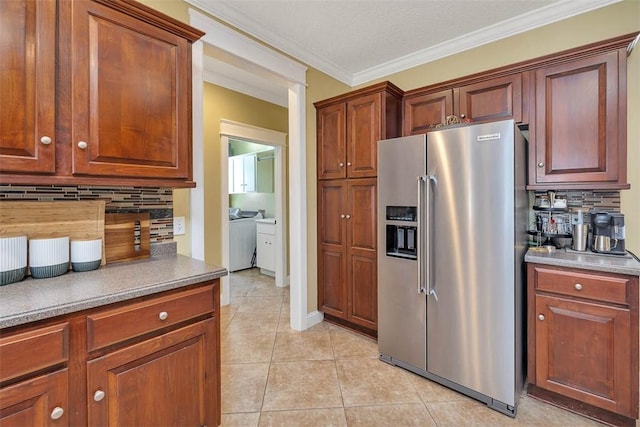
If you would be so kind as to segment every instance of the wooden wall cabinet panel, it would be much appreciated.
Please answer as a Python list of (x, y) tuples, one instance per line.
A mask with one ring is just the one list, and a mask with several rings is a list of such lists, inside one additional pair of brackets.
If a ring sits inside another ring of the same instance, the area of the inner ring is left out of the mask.
[(337, 179), (346, 177), (346, 103), (340, 103), (317, 110), (317, 173), (319, 179)]
[(0, 4), (0, 21), (5, 39), (1, 46), (0, 91), (12, 107), (3, 111), (0, 120), (0, 182), (9, 184), (108, 185), (129, 185), (175, 187), (193, 187), (192, 177), (191, 68), (191, 46), (203, 33), (137, 2), (113, 0), (55, 1), (14, 0)]
[(529, 183), (531, 188), (587, 188), (592, 189), (605, 188), (618, 189), (629, 188), (626, 175), (626, 54), (624, 48), (539, 69), (535, 73), (536, 102), (533, 138), (531, 142)]
[(377, 140), (400, 136), (400, 123), (402, 91), (387, 81), (351, 93), (315, 103), (317, 111), (317, 179), (333, 179), (375, 177), (377, 173)]
[(2, 28), (2, 42), (0, 46), (0, 89), (2, 100), (0, 119), (0, 171), (12, 173), (34, 172), (45, 173), (55, 173), (55, 159), (56, 139), (55, 118), (56, 4), (55, 0), (35, 1), (14, 1), (0, 1), (0, 28)]
[[(638, 417), (638, 277), (528, 264), (528, 380), (530, 384), (529, 393), (614, 424), (635, 425), (634, 419)], [(614, 294), (604, 292), (609, 285), (618, 288)], [(610, 298), (615, 295), (625, 298)]]
[(446, 122), (446, 117), (453, 114), (454, 103), (453, 100), (453, 91), (450, 89), (431, 93), (419, 94), (405, 98), (403, 102), (403, 135), (405, 136), (425, 133), (435, 125)]
[(371, 330), (377, 330), (377, 256), (376, 245), (377, 239), (376, 200), (377, 192), (376, 179), (363, 179), (319, 181), (318, 193), (319, 221), (318, 225), (319, 241), (319, 264), (318, 268), (319, 294), (319, 307), (326, 313)]
[(376, 220), (377, 146), (378, 140), (399, 137), (401, 132), (402, 91), (387, 81), (313, 104), (317, 110), (318, 244), (318, 305), (327, 320), (334, 321), (373, 336), (377, 335), (377, 224)]
[(384, 139), (382, 131), (383, 101), (381, 92), (372, 95), (364, 96), (352, 101), (347, 102), (347, 138), (346, 145), (347, 151), (346, 155), (347, 177), (354, 178), (372, 177), (377, 175), (377, 140)]
[(413, 91), (404, 98), (403, 132), (404, 136), (426, 133), (437, 125), (446, 123), (446, 117), (452, 115), (477, 122), (508, 119), (512, 118), (517, 122), (522, 121), (522, 73), (516, 73), (510, 75), (488, 79), (472, 84), (444, 89), (434, 89), (426, 88)]
[(191, 157), (190, 142), (191, 132), (190, 113), (191, 91), (190, 43), (185, 39), (98, 3), (85, 1), (73, 3), (72, 39), (73, 65), (72, 101), (73, 105), (72, 148), (73, 174), (191, 179)]
[(346, 249), (347, 245), (345, 216), (346, 218), (347, 204), (345, 186), (345, 180), (330, 180), (326, 181), (319, 181), (318, 188), (318, 242), (319, 246), (318, 269), (318, 307), (325, 312), (338, 317), (347, 317), (347, 298), (346, 274), (347, 262)]
[(459, 101), (457, 111), (461, 118), (466, 118), (476, 121), (504, 120), (513, 118), (517, 122), (522, 122), (522, 75), (518, 73), (510, 75), (460, 87), (459, 90)]

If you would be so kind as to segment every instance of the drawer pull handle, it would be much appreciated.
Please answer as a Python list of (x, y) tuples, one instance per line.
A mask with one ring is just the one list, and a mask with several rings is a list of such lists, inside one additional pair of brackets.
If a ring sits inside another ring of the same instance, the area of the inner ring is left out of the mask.
[(545, 316), (543, 314), (539, 314), (538, 317), (538, 319), (542, 321), (545, 320)]
[(94, 397), (94, 401), (98, 402), (104, 399), (105, 395), (105, 392), (101, 390), (97, 390), (94, 394), (93, 399)]
[(53, 420), (57, 420), (61, 418), (63, 416), (64, 412), (63, 408), (59, 407), (55, 407), (52, 411), (50, 415), (50, 418)]
[(583, 286), (579, 283), (578, 283), (574, 285), (574, 288), (579, 291), (582, 290)]
[(159, 319), (163, 321), (167, 319), (168, 317), (168, 313), (164, 311), (159, 313)]

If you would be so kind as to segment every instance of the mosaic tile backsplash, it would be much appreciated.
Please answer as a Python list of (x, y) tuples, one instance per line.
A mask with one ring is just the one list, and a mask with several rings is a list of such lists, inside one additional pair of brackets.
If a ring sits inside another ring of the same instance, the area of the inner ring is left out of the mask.
[(173, 194), (171, 188), (129, 187), (66, 186), (42, 186), (0, 185), (0, 202), (6, 200), (41, 201), (99, 200), (106, 200), (105, 213), (131, 213), (150, 212), (150, 245), (173, 242)]

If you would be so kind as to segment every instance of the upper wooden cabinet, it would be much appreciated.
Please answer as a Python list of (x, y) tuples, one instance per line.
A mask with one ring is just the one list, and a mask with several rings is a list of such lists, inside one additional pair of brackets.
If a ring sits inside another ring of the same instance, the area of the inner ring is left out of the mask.
[[(45, 1), (17, 0), (1, 5), (1, 24), (22, 26), (26, 32), (17, 27), (10, 43), (3, 43), (2, 48), (20, 67), (2, 60), (0, 88), (15, 88), (11, 94), (17, 107), (11, 115), (2, 113), (2, 161), (0, 182), (28, 184), (99, 184), (192, 187), (191, 60), (191, 43), (202, 36), (201, 32), (137, 2), (110, 0)], [(32, 45), (37, 47), (34, 58)]]
[(623, 189), (628, 188), (626, 169), (626, 54), (624, 47), (592, 56), (541, 68), (535, 71), (535, 116), (530, 128), (530, 143), (529, 188), (597, 188)]
[(55, 173), (56, 130), (55, 125), (55, 96), (56, 4), (54, 0), (42, 1), (0, 1), (0, 26), (2, 30), (0, 49), (0, 91), (2, 98), (0, 105), (0, 172), (16, 172), (31, 171), (41, 173)]
[(425, 133), (436, 125), (446, 123), (446, 116), (455, 115), (462, 119), (466, 118), (475, 121), (487, 121), (513, 118), (517, 122), (522, 121), (522, 76), (520, 72), (515, 74), (493, 78), (475, 83), (447, 89), (432, 89), (428, 88), (420, 89), (408, 93), (404, 100), (403, 135), (409, 135)]
[(317, 168), (318, 179), (354, 178), (373, 177), (377, 176), (377, 141), (399, 136), (402, 91), (391, 83), (385, 82), (340, 96), (314, 103), (317, 110)]

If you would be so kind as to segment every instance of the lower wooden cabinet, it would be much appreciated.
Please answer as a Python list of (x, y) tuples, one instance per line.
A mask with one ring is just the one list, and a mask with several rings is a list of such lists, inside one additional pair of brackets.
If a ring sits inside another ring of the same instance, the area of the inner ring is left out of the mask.
[(17, 426), (153, 426), (168, 425), (217, 426), (221, 421), (220, 353), (219, 328), (219, 279), (176, 290), (64, 316), (36, 326), (28, 324), (0, 331), (0, 423), (1, 427)]
[(215, 407), (208, 402), (215, 393), (216, 376), (207, 374), (215, 371), (216, 362), (215, 351), (216, 333), (215, 320), (209, 319), (120, 350), (88, 362), (87, 372), (88, 384), (88, 415), (89, 425), (143, 426), (178, 425), (202, 426), (210, 424), (215, 418)]
[[(534, 391), (542, 390), (554, 393), (560, 397), (571, 399), (576, 402), (572, 409), (588, 406), (601, 409), (633, 420), (638, 417), (638, 277), (559, 268), (530, 264), (528, 268), (529, 348), (528, 377)], [(606, 412), (591, 411), (589, 415), (611, 422)], [(559, 403), (572, 407), (571, 401), (560, 399)], [(543, 397), (554, 399), (552, 394)]]
[(374, 336), (377, 329), (377, 259), (376, 178), (335, 180), (320, 181), (318, 189), (318, 226), (319, 244), (318, 287), (319, 307), (325, 314), (331, 316), (328, 320), (338, 319), (366, 329), (364, 332)]
[(70, 425), (68, 413), (69, 409), (68, 376), (67, 368), (32, 378), (4, 388), (0, 389), (0, 424), (4, 427), (22, 427), (29, 426), (34, 427), (55, 426), (60, 427)]

